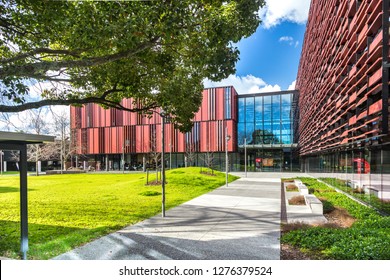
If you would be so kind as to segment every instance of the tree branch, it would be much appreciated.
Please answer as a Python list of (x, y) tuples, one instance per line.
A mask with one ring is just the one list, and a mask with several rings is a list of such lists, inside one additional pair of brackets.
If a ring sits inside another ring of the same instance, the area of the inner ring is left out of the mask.
[(38, 73), (44, 73), (50, 70), (53, 71), (57, 71), (64, 68), (87, 67), (97, 66), (103, 64), (116, 61), (122, 59), (130, 57), (154, 45), (159, 39), (159, 37), (155, 37), (147, 42), (141, 44), (134, 50), (129, 50), (121, 52), (100, 57), (95, 57), (78, 60), (50, 61), (45, 61), (34, 63), (29, 63), (22, 65), (15, 65), (5, 66), (0, 69), (0, 79), (12, 76), (17, 77), (29, 77)]
[(4, 59), (0, 59), (0, 63), (3, 64), (12, 63), (26, 58), (32, 56), (39, 54), (47, 54), (64, 55), (68, 55), (73, 56), (78, 58), (80, 53), (84, 50), (77, 50), (73, 51), (65, 50), (55, 50), (47, 48), (39, 48), (29, 52), (23, 53), (10, 58)]
[(16, 105), (0, 105), (0, 112), (8, 113), (12, 113), (19, 112), (26, 110), (35, 109), (45, 106), (62, 105), (82, 105), (91, 103), (95, 103), (120, 110), (131, 112), (146, 112), (159, 107), (157, 103), (154, 102), (141, 108), (128, 108), (119, 103), (119, 102), (108, 100), (103, 97), (87, 97), (80, 99), (48, 99)]

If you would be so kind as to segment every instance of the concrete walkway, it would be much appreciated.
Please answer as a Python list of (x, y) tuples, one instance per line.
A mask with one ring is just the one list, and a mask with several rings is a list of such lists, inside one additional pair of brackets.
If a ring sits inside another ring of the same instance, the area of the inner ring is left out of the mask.
[(182, 260), (191, 259), (280, 259), (280, 241), (281, 195), (280, 178), (296, 176), (298, 174), (274, 173), (248, 173), (247, 179), (243, 173), (237, 174), (243, 178), (234, 182), (185, 203), (166, 212), (167, 217), (163, 218), (159, 215), (96, 240), (83, 246), (54, 258), (60, 260), (80, 259), (87, 260), (109, 260), (178, 259)]

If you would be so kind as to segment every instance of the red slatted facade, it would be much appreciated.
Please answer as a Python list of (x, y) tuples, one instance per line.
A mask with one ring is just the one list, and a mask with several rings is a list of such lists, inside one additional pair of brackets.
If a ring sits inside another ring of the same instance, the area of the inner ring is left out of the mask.
[(388, 134), (388, 118), (389, 102), (384, 90), (388, 91), (388, 79), (385, 83), (382, 78), (384, 72), (382, 61), (390, 61), (389, 53), (384, 54), (383, 49), (388, 47), (388, 39), (384, 43), (383, 32), (384, 13), (384, 0), (312, 0), (298, 74), (297, 87), (300, 93), (299, 106), (300, 110), (299, 137), (300, 152), (302, 156), (313, 154), (342, 147), (362, 140), (373, 139), (381, 135)]
[[(157, 152), (161, 152), (161, 117), (155, 112), (151, 118), (134, 113), (126, 112), (113, 109), (104, 109), (95, 104), (89, 104), (82, 107), (71, 107), (71, 124), (73, 140), (79, 154), (96, 155), (121, 154), (125, 145), (125, 153), (139, 154), (151, 152), (151, 143), (155, 138), (157, 146)], [(225, 152), (225, 126), (229, 127), (228, 132), (231, 137), (228, 146), (228, 152), (237, 152), (236, 134), (237, 94), (233, 87), (222, 87), (220, 88), (211, 88), (203, 90), (203, 98), (201, 107), (194, 117), (194, 126), (191, 132), (184, 134), (179, 131), (170, 123), (165, 123), (166, 152), (185, 153), (190, 145), (196, 152)], [(125, 107), (133, 107), (132, 100), (122, 100)], [(230, 115), (226, 118), (227, 105)], [(228, 95), (231, 102), (225, 102)], [(153, 129), (155, 132), (153, 137)]]

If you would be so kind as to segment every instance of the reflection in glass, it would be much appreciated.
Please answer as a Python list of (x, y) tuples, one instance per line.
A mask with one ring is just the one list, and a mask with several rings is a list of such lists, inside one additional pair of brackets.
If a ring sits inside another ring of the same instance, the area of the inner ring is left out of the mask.
[(272, 102), (272, 97), (270, 96), (264, 96), (264, 105), (270, 105)]
[(253, 122), (254, 120), (254, 98), (252, 97), (248, 97), (250, 98), (246, 98), (246, 109), (245, 111), (246, 115), (245, 119), (247, 123), (249, 122)]
[(245, 121), (245, 98), (239, 98), (238, 101), (238, 121), (241, 122)]
[(263, 118), (263, 101), (262, 103), (263, 97), (259, 96), (261, 97), (255, 97), (255, 120), (256, 124), (260, 122), (262, 122)]
[(245, 133), (248, 145), (249, 144), (253, 144), (253, 136), (254, 128), (254, 124), (253, 122), (251, 123), (246, 123), (246, 127), (245, 132), (247, 133)]
[(291, 107), (290, 107), (286, 105), (282, 105), (282, 109), (281, 107), (282, 112), (281, 117), (283, 121), (287, 121), (291, 119), (290, 118)]
[(244, 140), (246, 136), (245, 131), (245, 123), (238, 123), (238, 145), (244, 145)]
[(283, 94), (282, 96), (281, 94), (282, 105), (291, 106), (291, 104), (292, 94)]
[(264, 105), (264, 112), (263, 110), (264, 114), (264, 121), (271, 121), (272, 117), (271, 119), (271, 105)]

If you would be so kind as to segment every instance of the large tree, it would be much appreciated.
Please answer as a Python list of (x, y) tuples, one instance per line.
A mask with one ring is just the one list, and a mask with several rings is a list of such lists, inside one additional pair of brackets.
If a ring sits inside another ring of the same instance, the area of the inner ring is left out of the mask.
[[(220, 80), (235, 72), (235, 64), (240, 54), (234, 44), (244, 37), (251, 35), (256, 29), (260, 21), (258, 11), (265, 4), (263, 0), (228, 0), (222, 1), (200, 0), (112, 1), (72, 1), (0, 0), (0, 112), (16, 112), (48, 105), (73, 105), (91, 103), (97, 103), (103, 106), (132, 111), (149, 111), (161, 107), (174, 118), (174, 122), (183, 130), (188, 130), (191, 126), (190, 121), (200, 104), (204, 78)], [(29, 85), (38, 82), (53, 83), (47, 86), (38, 99), (31, 99), (29, 95)], [(124, 107), (120, 101), (124, 98), (133, 98), (136, 102), (130, 107)]]

